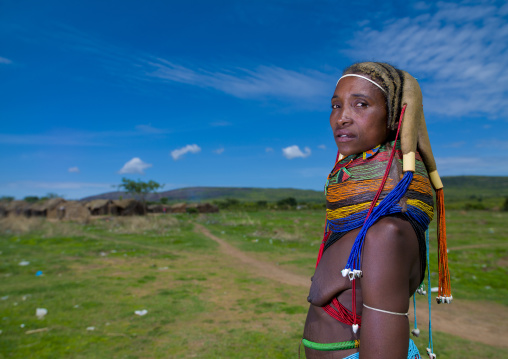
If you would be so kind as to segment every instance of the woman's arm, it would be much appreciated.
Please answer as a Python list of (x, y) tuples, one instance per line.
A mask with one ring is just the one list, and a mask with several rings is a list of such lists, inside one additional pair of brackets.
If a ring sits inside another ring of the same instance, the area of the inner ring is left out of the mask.
[[(362, 261), (363, 278), (361, 278), (363, 302), (367, 306), (386, 311), (398, 313), (407, 313), (409, 306), (409, 297), (416, 290), (420, 276), (420, 271), (418, 242), (414, 230), (408, 222), (400, 218), (386, 217), (380, 220), (370, 228), (365, 239)], [(409, 320), (405, 315), (389, 314), (364, 307), (362, 314), (362, 324), (360, 336), (360, 358), (375, 358), (406, 359), (407, 355), (409, 338)]]

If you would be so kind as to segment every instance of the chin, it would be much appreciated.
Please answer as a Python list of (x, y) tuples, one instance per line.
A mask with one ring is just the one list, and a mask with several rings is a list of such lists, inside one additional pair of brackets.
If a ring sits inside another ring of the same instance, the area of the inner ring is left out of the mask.
[(345, 157), (355, 154), (360, 153), (362, 152), (356, 152), (349, 150), (346, 149), (342, 150), (339, 148), (338, 149), (339, 153)]

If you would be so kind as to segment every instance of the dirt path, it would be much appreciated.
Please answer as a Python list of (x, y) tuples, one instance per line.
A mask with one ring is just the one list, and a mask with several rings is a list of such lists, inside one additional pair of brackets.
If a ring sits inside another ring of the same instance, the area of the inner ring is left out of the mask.
[(249, 256), (245, 253), (216, 236), (211, 233), (208, 229), (201, 225), (195, 223), (195, 228), (206, 236), (219, 244), (220, 250), (230, 258), (236, 258), (241, 262), (247, 264), (257, 275), (280, 282), (281, 283), (296, 286), (310, 287), (310, 278), (288, 272), (271, 263), (260, 261)]
[[(459, 300), (455, 300), (451, 305), (438, 305), (433, 302), (432, 314), (433, 329), (451, 334), (465, 339), (499, 347), (508, 348), (508, 342), (506, 338), (508, 334), (508, 308), (497, 303)], [(197, 223), (195, 229), (219, 244), (221, 251), (232, 258), (236, 258), (243, 263), (257, 275), (285, 284), (309, 288), (310, 284), (310, 278), (288, 272), (271, 263), (265, 262), (255, 259), (211, 233), (208, 229)], [(417, 300), (417, 318), (420, 328), (424, 329), (428, 328), (428, 305), (426, 301)], [(410, 317), (412, 319), (412, 305)]]

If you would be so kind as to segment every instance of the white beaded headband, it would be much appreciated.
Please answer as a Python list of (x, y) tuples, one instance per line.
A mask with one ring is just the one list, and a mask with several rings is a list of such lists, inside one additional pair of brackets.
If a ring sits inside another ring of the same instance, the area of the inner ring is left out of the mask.
[(372, 80), (364, 76), (356, 74), (345, 74), (347, 75), (343, 75), (337, 82), (337, 86), (339, 82), (342, 78), (349, 77), (357, 77), (362, 78), (370, 82), (376, 86), (380, 89), (386, 94), (388, 92), (383, 88), (379, 85), (379, 84)]

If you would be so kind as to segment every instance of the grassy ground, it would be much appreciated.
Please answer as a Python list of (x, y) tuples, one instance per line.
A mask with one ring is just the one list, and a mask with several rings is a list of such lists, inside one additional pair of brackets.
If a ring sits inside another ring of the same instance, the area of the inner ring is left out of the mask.
[[(307, 310), (306, 289), (284, 285), (257, 276), (235, 259), (224, 257), (214, 242), (193, 231), (193, 223), (200, 223), (236, 247), (261, 260), (278, 264), (281, 268), (310, 277), (313, 271), (323, 226), (323, 211), (304, 211), (224, 213), (196, 216), (168, 216), (102, 219), (87, 225), (69, 223), (52, 223), (37, 219), (0, 222), (0, 358), (295, 358)], [(507, 212), (472, 212), (448, 211), (448, 227), (453, 293), (456, 298), (481, 299), (508, 305), (506, 285), (501, 282), (507, 273)], [(436, 333), (434, 347), (440, 358), (508, 358), (508, 350), (467, 341), (444, 333)], [(42, 320), (35, 317), (36, 308), (46, 308), (49, 312)], [(423, 332), (416, 344), (424, 349), (427, 336)], [(145, 316), (134, 315), (135, 310), (148, 310)]]

